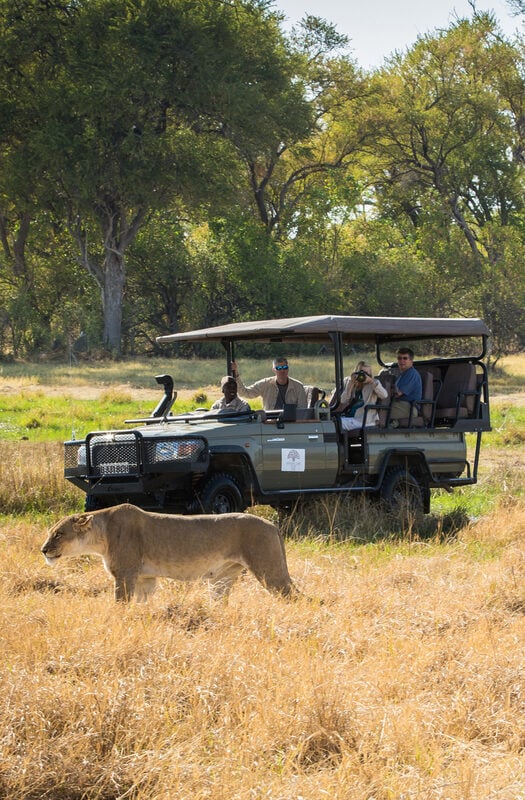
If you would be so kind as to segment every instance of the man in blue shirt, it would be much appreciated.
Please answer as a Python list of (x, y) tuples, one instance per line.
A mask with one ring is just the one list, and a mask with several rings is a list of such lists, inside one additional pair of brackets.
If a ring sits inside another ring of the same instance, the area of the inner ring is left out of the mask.
[(412, 416), (417, 416), (418, 411), (418, 407), (417, 403), (422, 400), (422, 383), (421, 376), (413, 365), (414, 353), (409, 347), (400, 347), (397, 352), (397, 361), (399, 372), (400, 373), (394, 385), (390, 419), (395, 428), (399, 419), (409, 419), (412, 409)]

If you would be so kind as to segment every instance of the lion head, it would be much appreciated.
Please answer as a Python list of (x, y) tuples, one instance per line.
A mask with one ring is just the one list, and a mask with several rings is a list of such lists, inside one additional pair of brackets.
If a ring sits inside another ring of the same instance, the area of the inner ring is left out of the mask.
[(48, 537), (40, 549), (49, 565), (55, 564), (58, 559), (63, 556), (72, 556), (82, 554), (86, 552), (86, 538), (91, 529), (92, 515), (80, 514), (76, 514), (63, 519), (50, 529)]

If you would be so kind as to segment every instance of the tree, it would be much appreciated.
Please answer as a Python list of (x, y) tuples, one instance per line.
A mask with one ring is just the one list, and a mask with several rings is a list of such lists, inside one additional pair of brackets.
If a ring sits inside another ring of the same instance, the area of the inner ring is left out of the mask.
[[(59, 217), (66, 216), (84, 265), (101, 289), (104, 318), (103, 344), (116, 353), (120, 352), (123, 291), (126, 279), (126, 251), (149, 215), (181, 197), (190, 205), (210, 198), (210, 176), (216, 162), (234, 160), (233, 147), (263, 147), (289, 125), (283, 110), (306, 113), (300, 87), (294, 86), (289, 65), (290, 58), (275, 15), (269, 13), (265, 2), (203, 0), (198, 4), (177, 0), (81, 0), (73, 6), (40, 4), (33, 0), (3, 0), (5, 52), (21, 52), (5, 86), (18, 114), (19, 126), (27, 106), (15, 96), (20, 79), (33, 103), (37, 125), (29, 125), (23, 142), (45, 177), (38, 197)], [(203, 152), (197, 140), (205, 133), (210, 142)], [(42, 31), (53, 32), (42, 49)], [(35, 42), (28, 34), (34, 28), (39, 35)]]
[[(509, 304), (509, 294), (497, 295), (506, 284), (502, 276), (514, 270), (508, 260), (516, 250), (506, 248), (505, 228), (518, 224), (523, 210), (522, 187), (522, 99), (524, 95), (523, 71), (519, 51), (501, 37), (490, 14), (479, 14), (471, 22), (462, 20), (445, 32), (422, 37), (406, 56), (398, 56), (377, 76), (380, 102), (370, 116), (378, 134), (376, 145), (375, 182), (378, 211), (386, 215), (400, 214), (410, 221), (413, 239), (422, 243), (425, 237), (436, 255), (442, 242), (448, 242), (447, 252), (455, 257), (433, 262), (449, 288), (449, 308), (457, 313), (481, 313), (502, 342), (502, 331), (509, 328), (510, 319), (516, 327), (522, 315), (519, 303)], [(458, 231), (468, 247), (458, 251)], [(460, 293), (454, 297), (453, 287)]]
[(297, 98), (293, 95), (286, 97), (285, 116), (291, 122), (285, 132), (280, 131), (268, 148), (239, 147), (239, 151), (247, 169), (254, 211), (270, 235), (283, 239), (294, 231), (305, 209), (311, 203), (315, 206), (324, 186), (331, 181), (331, 173), (344, 172), (365, 146), (368, 134), (352, 124), (355, 111), (366, 103), (370, 89), (368, 81), (345, 52), (347, 38), (337, 32), (334, 26), (317, 17), (306, 15), (301, 24), (293, 31), (291, 42), (294, 49), (294, 86), (301, 86), (303, 95), (308, 98), (308, 109), (297, 108)]

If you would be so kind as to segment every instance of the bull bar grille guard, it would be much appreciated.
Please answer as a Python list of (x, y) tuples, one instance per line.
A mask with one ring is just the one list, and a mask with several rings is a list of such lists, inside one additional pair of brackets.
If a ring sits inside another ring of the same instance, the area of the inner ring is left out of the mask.
[(174, 466), (196, 462), (207, 463), (208, 457), (207, 443), (203, 438), (191, 437), (176, 439), (171, 437), (147, 439), (138, 431), (126, 431), (95, 432), (88, 434), (85, 440), (75, 440), (64, 442), (64, 455), (65, 477), (81, 477), (94, 478), (117, 477), (136, 478), (147, 472), (168, 470)]

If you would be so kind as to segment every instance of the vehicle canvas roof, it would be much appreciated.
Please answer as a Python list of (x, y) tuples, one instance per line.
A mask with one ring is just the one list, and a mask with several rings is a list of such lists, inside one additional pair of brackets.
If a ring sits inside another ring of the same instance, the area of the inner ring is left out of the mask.
[(481, 319), (473, 318), (377, 317), (322, 315), (233, 323), (186, 332), (160, 336), (155, 340), (159, 343), (165, 343), (199, 341), (217, 341), (256, 340), (262, 342), (285, 342), (290, 341), (325, 342), (330, 334), (340, 334), (343, 340), (354, 342), (380, 342), (422, 339), (466, 337), (485, 337), (490, 335), (490, 331)]

